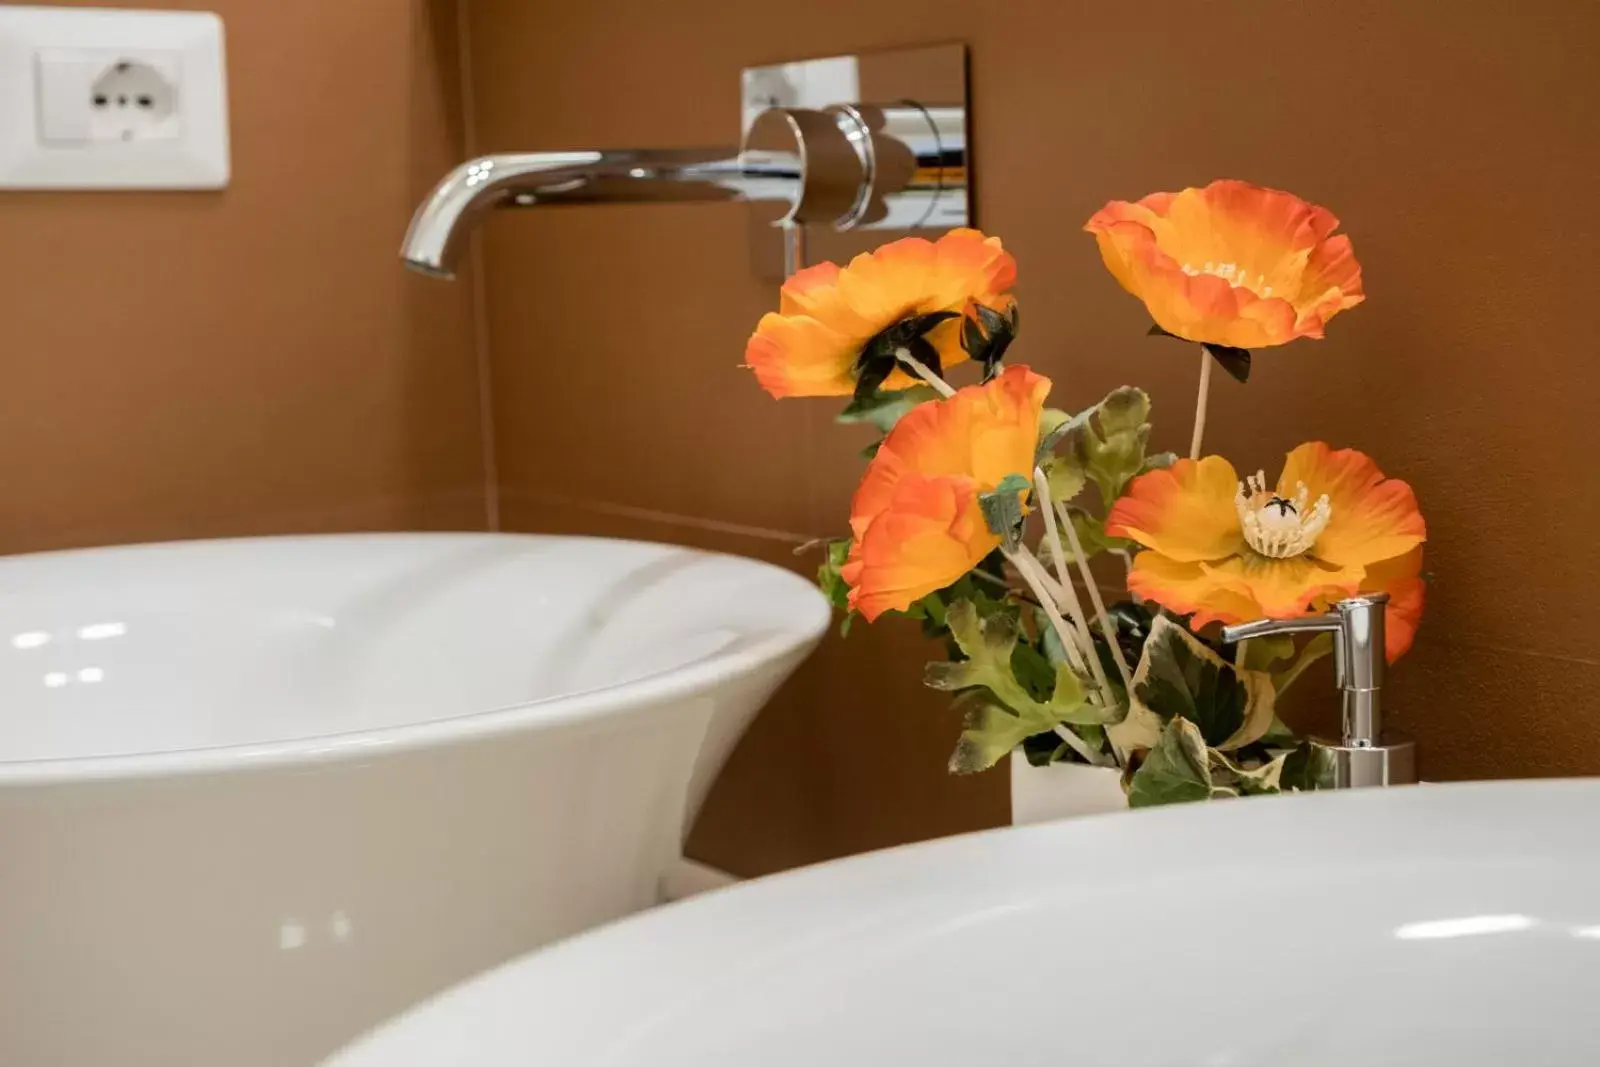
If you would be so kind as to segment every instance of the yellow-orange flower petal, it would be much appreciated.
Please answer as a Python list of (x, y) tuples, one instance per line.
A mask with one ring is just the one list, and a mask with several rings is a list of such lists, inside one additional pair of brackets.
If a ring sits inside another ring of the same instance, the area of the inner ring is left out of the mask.
[(1091, 218), (1084, 229), (1094, 235), (1107, 268), (1125, 289), (1142, 300), (1156, 323), (1169, 333), (1194, 341), (1247, 348), (1280, 345), (1298, 337), (1321, 337), (1329, 317), (1364, 300), (1360, 269), (1347, 238), (1330, 236), (1339, 223), (1331, 213), (1290, 194), (1231, 180), (1219, 180), (1204, 188), (1154, 194), (1136, 203), (1113, 201)]
[(1178, 614), (1194, 616), (1190, 623), (1197, 629), (1213, 622), (1231, 623), (1260, 617), (1255, 601), (1220, 581), (1199, 562), (1181, 562), (1147, 549), (1136, 556), (1127, 578), (1128, 590), (1143, 599), (1157, 603)]
[(1200, 566), (1218, 587), (1250, 600), (1255, 605), (1253, 613), (1237, 618), (1216, 617), (1225, 622), (1240, 622), (1263, 617), (1289, 618), (1310, 613), (1319, 599), (1337, 600), (1355, 593), (1363, 576), (1363, 567), (1339, 568), (1307, 556), (1271, 559), (1247, 552), (1216, 563), (1204, 563)]
[(910, 473), (898, 481), (887, 507), (854, 542), (850, 557), (839, 573), (850, 587), (849, 606), (871, 622), (887, 610), (907, 610), (914, 602), (957, 581), (999, 546), (999, 538), (989, 531), (978, 501), (979, 490), (972, 479), (956, 476), (930, 478)]
[(972, 479), (980, 493), (991, 490), (1010, 473), (1031, 477), (1044, 401), (1051, 387), (1050, 380), (1021, 365), (1009, 366), (988, 383), (959, 389), (953, 397), (925, 402), (904, 415), (888, 434), (867, 469), (851, 505), (851, 525), (857, 536), (890, 505), (900, 479), (913, 474), (928, 477), (960, 475)]
[(1176, 562), (1193, 562), (1217, 560), (1239, 552), (1244, 544), (1240, 523), (1234, 505), (1240, 479), (1231, 464), (1220, 456), (1209, 456), (1197, 461), (1184, 459), (1163, 470), (1152, 471), (1134, 480), (1107, 516), (1106, 531), (1111, 536), (1133, 540)]
[(1153, 550), (1138, 553), (1128, 579), (1129, 590), (1180, 614), (1193, 615), (1192, 625), (1198, 628), (1213, 622), (1230, 624), (1268, 617), (1294, 617), (1310, 613), (1319, 600), (1353, 595), (1362, 576), (1361, 569), (1334, 569), (1306, 557), (1278, 560), (1247, 554), (1231, 556), (1216, 562), (1179, 562)]
[[(1267, 493), (1242, 497), (1231, 466), (1214, 456), (1136, 478), (1108, 516), (1107, 533), (1136, 541), (1146, 548), (1135, 559), (1127, 584), (1133, 593), (1193, 618), (1193, 625), (1242, 622), (1264, 617), (1293, 617), (1328, 609), (1336, 601), (1360, 591), (1389, 593), (1387, 654), (1392, 661), (1409, 647), (1422, 613), (1424, 592), (1420, 571), (1425, 528), (1409, 485), (1385, 477), (1368, 456), (1351, 450), (1336, 451), (1314, 441), (1290, 452), (1272, 504), (1264, 504)], [(1257, 515), (1282, 504), (1278, 516), (1305, 539), (1268, 538), (1241, 532), (1240, 508)], [(1316, 521), (1322, 506), (1309, 503), (1328, 496), (1326, 526)]]
[[(854, 367), (864, 345), (879, 332), (910, 316), (945, 311), (961, 314), (972, 301), (999, 309), (1010, 306), (1016, 275), (1016, 263), (998, 240), (971, 229), (956, 229), (936, 241), (909, 237), (856, 257), (845, 267), (824, 263), (798, 272), (782, 286), (779, 312), (764, 316), (747, 344), (746, 361), (763, 387), (775, 397), (849, 395), (854, 389)], [(960, 320), (952, 319), (926, 334), (947, 367), (968, 358), (960, 344)], [(883, 387), (897, 390), (915, 384), (915, 379), (897, 370)]]
[(1292, 497), (1298, 484), (1306, 485), (1311, 501), (1327, 494), (1331, 507), (1331, 518), (1315, 542), (1314, 553), (1320, 559), (1343, 565), (1369, 565), (1404, 554), (1426, 540), (1426, 527), (1411, 487), (1403, 481), (1386, 478), (1371, 457), (1353, 449), (1334, 450), (1321, 441), (1302, 444), (1289, 453), (1277, 489), (1279, 496)]
[(1419, 546), (1404, 555), (1368, 566), (1359, 592), (1387, 592), (1390, 597), (1385, 616), (1386, 658), (1391, 664), (1411, 648), (1425, 607), (1426, 582), (1421, 577), (1424, 550)]

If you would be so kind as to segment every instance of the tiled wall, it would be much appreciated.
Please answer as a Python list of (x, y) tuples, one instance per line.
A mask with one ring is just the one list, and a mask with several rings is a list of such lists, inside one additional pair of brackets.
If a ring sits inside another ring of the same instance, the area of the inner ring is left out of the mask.
[[(737, 138), (737, 71), (748, 64), (955, 39), (970, 44), (979, 220), (1019, 256), (1025, 331), (1014, 353), (1054, 376), (1061, 400), (1080, 406), (1124, 381), (1148, 386), (1156, 402), (1158, 444), (1186, 443), (1195, 369), (1191, 351), (1144, 335), (1145, 313), (1107, 278), (1081, 222), (1105, 200), (1232, 175), (1291, 189), (1339, 211), (1365, 266), (1369, 303), (1336, 321), (1329, 340), (1259, 354), (1252, 384), (1215, 387), (1209, 444), (1244, 465), (1270, 467), (1301, 439), (1358, 445), (1415, 485), (1430, 521), (1431, 605), (1420, 643), (1393, 676), (1393, 706), (1421, 742), (1425, 774), (1436, 778), (1600, 772), (1599, 554), (1587, 547), (1600, 518), (1600, 484), (1587, 466), (1599, 438), (1589, 270), (1597, 235), (1586, 201), (1600, 167), (1591, 105), (1600, 87), (1587, 43), (1600, 35), (1600, 7), (1557, 0), (1442, 5), (1371, 0), (970, 3), (963, 0), (822, 0), (801, 6), (691, 0), (670, 4), (469, 0), (476, 137), (484, 149), (687, 146)], [(483, 236), (501, 487), (509, 526), (664, 538), (787, 560), (792, 543), (842, 530), (860, 439), (829, 426), (830, 405), (770, 401), (737, 369), (745, 336), (776, 295), (747, 271), (745, 218), (737, 207), (653, 206), (510, 213), (490, 221)], [(693, 845), (701, 857), (752, 872), (1004, 820), (1003, 778), (948, 779), (942, 767), (957, 728), (940, 699), (915, 685), (924, 649), (904, 631), (858, 628), (847, 643), (831, 641), (758, 723), (713, 796)], [(1328, 728), (1326, 704), (1301, 718)]]
[(454, 5), (423, 0), (195, 0), (186, 6), (219, 11), (226, 23), (234, 181), (225, 191), (198, 193), (0, 193), (0, 552), (176, 537), (371, 528), (484, 527), (486, 494), (469, 286), (441, 287), (402, 273), (394, 256), (411, 210), (434, 179), (463, 154), (463, 127)]

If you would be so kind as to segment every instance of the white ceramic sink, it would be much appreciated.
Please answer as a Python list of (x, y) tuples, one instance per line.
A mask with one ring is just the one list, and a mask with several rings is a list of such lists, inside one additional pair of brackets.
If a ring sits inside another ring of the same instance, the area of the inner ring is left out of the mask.
[(0, 560), (0, 1065), (89, 1064), (306, 1065), (423, 997), (531, 948), (654, 903), (659, 879), (720, 765), (758, 708), (813, 645), (829, 619), (828, 605), (803, 578), (761, 563), (655, 545), (589, 539), (483, 535), (367, 535), (204, 542), (23, 556)]
[(1101, 816), (949, 839), (813, 868), (696, 898), (535, 953), (454, 990), (384, 1028), (331, 1062), (340, 1067), (557, 1064), (588, 1067), (976, 1067), (1190, 1067), (1503, 1067), (1507, 1064), (1594, 1066), (1600, 1056), (1600, 781), (1445, 786), (1250, 800)]

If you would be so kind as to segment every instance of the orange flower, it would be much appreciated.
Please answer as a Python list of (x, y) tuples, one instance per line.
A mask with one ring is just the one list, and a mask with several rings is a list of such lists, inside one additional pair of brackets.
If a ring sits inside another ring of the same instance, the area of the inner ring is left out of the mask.
[(1125, 289), (1142, 300), (1160, 329), (1191, 341), (1248, 349), (1282, 344), (1300, 337), (1321, 338), (1328, 318), (1363, 301), (1361, 271), (1347, 236), (1331, 236), (1339, 221), (1330, 212), (1287, 193), (1232, 180), (1218, 180), (1204, 188), (1153, 194), (1136, 203), (1113, 201), (1091, 218), (1084, 229), (1095, 235), (1106, 266)]
[(1212, 621), (1235, 623), (1263, 617), (1293, 617), (1327, 609), (1331, 602), (1359, 591), (1390, 593), (1386, 649), (1391, 662), (1409, 648), (1422, 612), (1423, 588), (1420, 572), (1425, 525), (1409, 484), (1386, 478), (1367, 455), (1313, 441), (1290, 452), (1275, 490), (1269, 492), (1260, 473), (1241, 483), (1233, 467), (1219, 456), (1184, 461), (1137, 478), (1107, 516), (1107, 534), (1134, 540), (1146, 548), (1136, 557), (1128, 582), (1131, 591), (1181, 614), (1192, 614), (1195, 628)]
[[(956, 229), (933, 242), (920, 238), (903, 238), (856, 257), (844, 268), (828, 262), (799, 271), (782, 286), (779, 312), (764, 315), (747, 344), (746, 363), (773, 397), (850, 395), (854, 391), (857, 362), (866, 346), (881, 332), (909, 317), (944, 312), (962, 315), (972, 302), (1004, 311), (1012, 302), (1009, 292), (1016, 279), (1016, 261), (1002, 248), (1000, 240), (970, 229)], [(945, 367), (967, 358), (960, 344), (960, 319), (950, 319), (926, 333)], [(917, 382), (899, 369), (883, 384), (886, 389), (904, 389)]]
[(1017, 364), (984, 385), (962, 388), (950, 399), (929, 401), (911, 410), (891, 430), (867, 470), (852, 502), (851, 523), (855, 541), (841, 575), (850, 588), (849, 604), (871, 622), (887, 610), (906, 610), (916, 601), (959, 580), (999, 546), (1001, 540), (988, 529), (978, 499), (1012, 474), (1031, 475), (1039, 433), (1039, 422), (1050, 381)]

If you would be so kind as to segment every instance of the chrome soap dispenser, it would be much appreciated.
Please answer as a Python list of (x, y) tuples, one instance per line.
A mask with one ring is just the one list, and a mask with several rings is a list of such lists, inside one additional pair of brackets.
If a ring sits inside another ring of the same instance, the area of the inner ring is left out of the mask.
[(1335, 788), (1400, 785), (1416, 783), (1415, 742), (1396, 734), (1383, 732), (1381, 691), (1385, 668), (1385, 616), (1388, 594), (1372, 593), (1341, 600), (1329, 614), (1294, 619), (1265, 619), (1224, 628), (1223, 639), (1230, 643), (1257, 637), (1305, 632), (1329, 632), (1333, 634), (1336, 680), (1342, 695), (1342, 738), (1340, 743), (1317, 742), (1329, 751), (1334, 761)]

